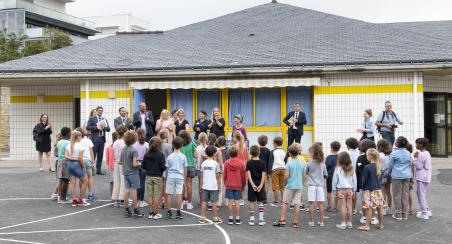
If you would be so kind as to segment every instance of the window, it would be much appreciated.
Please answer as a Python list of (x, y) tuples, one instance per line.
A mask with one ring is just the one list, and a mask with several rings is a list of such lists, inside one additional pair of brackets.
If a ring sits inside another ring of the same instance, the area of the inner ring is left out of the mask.
[(170, 112), (175, 109), (183, 109), (185, 113), (186, 120), (189, 121), (190, 125), (194, 124), (193, 123), (193, 94), (191, 89), (178, 89), (174, 90), (170, 90), (170, 106), (171, 107)]
[(209, 118), (211, 114), (213, 109), (213, 108), (217, 107), (220, 108), (220, 101), (221, 96), (220, 91), (216, 90), (201, 90), (197, 91), (197, 113), (198, 113), (203, 110), (207, 112)]
[(231, 127), (234, 123), (233, 118), (238, 114), (242, 115), (243, 119), (243, 125), (248, 126), (253, 126), (253, 91), (250, 89), (241, 89), (237, 90), (229, 90), (229, 124)]
[(255, 96), (256, 122), (256, 126), (280, 126), (282, 118), (281, 119), (280, 94), (280, 88), (276, 89), (255, 89)]
[(301, 111), (305, 113), (306, 115), (307, 122), (307, 126), (312, 126), (312, 88), (310, 87), (287, 87), (286, 90), (286, 105), (287, 113), (291, 111), (293, 111), (293, 105), (298, 101), (301, 105)]

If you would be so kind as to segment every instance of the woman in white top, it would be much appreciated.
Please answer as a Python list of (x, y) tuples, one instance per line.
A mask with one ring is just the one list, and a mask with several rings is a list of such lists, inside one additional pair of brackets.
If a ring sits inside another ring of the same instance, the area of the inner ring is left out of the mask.
[(172, 142), (172, 140), (175, 136), (175, 128), (174, 121), (170, 119), (169, 111), (165, 109), (161, 110), (160, 119), (157, 120), (155, 129), (157, 134), (163, 129), (167, 129), (169, 133), (168, 132), (167, 141), (164, 142), (166, 142), (171, 144)]
[[(72, 199), (72, 206), (89, 206), (90, 204), (86, 202), (84, 198), (87, 185), (87, 179), (85, 169), (85, 165), (83, 161), (83, 156), (84, 150), (83, 146), (79, 143), (82, 137), (81, 133), (77, 131), (73, 131), (71, 134), (71, 140), (70, 144), (66, 148), (65, 157), (68, 161), (67, 169), (70, 182), (69, 188), (71, 193)], [(80, 181), (80, 195), (78, 200), (76, 197), (76, 191), (75, 186), (77, 177)]]

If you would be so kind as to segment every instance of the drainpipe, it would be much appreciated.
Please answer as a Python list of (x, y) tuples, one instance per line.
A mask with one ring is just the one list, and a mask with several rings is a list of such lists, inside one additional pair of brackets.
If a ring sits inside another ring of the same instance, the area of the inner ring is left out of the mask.
[(419, 109), (418, 94), (418, 90), (419, 76), (419, 72), (414, 72), (413, 81), (413, 102), (414, 114), (414, 118), (413, 133), (414, 139), (420, 135), (418, 135), (419, 129)]
[(85, 110), (87, 114), (86, 116), (87, 118), (86, 122), (87, 121), (89, 120), (90, 106), (90, 97), (89, 95), (90, 91), (89, 86), (89, 82), (87, 79), (85, 82)]

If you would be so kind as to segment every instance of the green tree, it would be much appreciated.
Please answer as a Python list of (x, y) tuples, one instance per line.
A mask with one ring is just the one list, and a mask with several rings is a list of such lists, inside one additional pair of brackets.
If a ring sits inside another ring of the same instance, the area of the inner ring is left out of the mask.
[(16, 59), (22, 57), (21, 49), (23, 41), (23, 38), (18, 37), (13, 34), (0, 33), (0, 63)]
[(25, 47), (23, 51), (23, 56), (29, 56), (37, 54), (44, 52), (61, 48), (72, 45), (72, 40), (69, 34), (55, 28), (46, 28), (44, 31), (45, 39), (41, 40), (31, 41), (26, 42)]

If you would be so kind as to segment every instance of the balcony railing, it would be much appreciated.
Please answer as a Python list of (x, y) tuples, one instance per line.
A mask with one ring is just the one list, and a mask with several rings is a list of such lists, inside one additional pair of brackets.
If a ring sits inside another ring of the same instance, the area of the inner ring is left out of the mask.
[(13, 8), (22, 8), (32, 13), (44, 16), (62, 21), (68, 23), (94, 30), (95, 30), (95, 23), (91, 21), (73, 16), (65, 13), (59, 12), (53, 9), (48, 8), (31, 3), (25, 1), (17, 0), (2, 0), (0, 3), (0, 9)]

